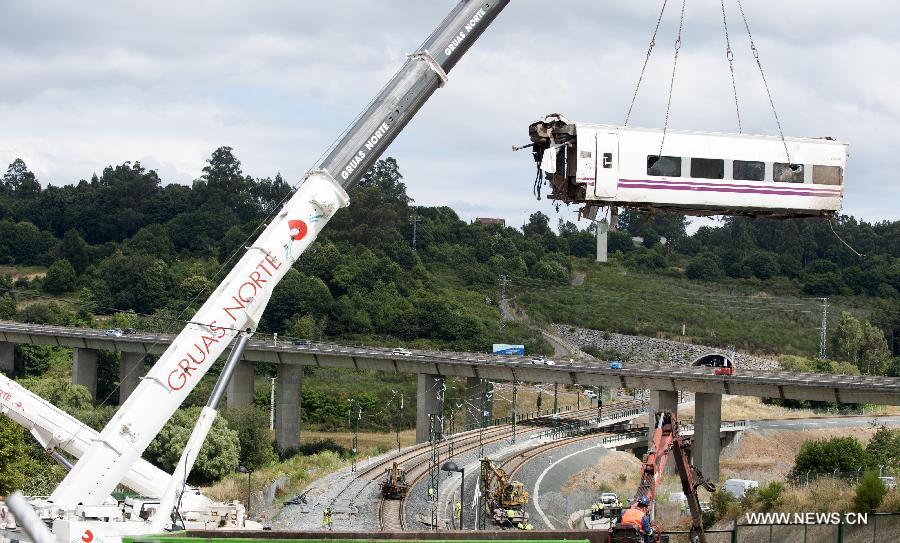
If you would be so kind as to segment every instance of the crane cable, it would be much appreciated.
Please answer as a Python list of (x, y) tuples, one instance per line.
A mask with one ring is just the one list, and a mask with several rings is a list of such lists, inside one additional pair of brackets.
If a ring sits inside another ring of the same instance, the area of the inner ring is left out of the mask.
[(742, 134), (742, 126), (740, 110), (733, 63), (734, 56), (731, 48), (725, 8), (725, 0), (721, 0), (721, 6), (723, 22), (724, 33), (726, 44), (726, 56), (729, 66), (735, 104), (738, 128), (738, 133)]
[(643, 77), (651, 55), (656, 43), (656, 38), (667, 3), (668, 0), (663, 0), (662, 7), (655, 26), (645, 58), (633, 95), (630, 105), (628, 109), (624, 123), (624, 127), (628, 125), (630, 118)]
[(757, 64), (770, 104), (786, 154), (788, 164), (791, 164), (790, 156), (780, 121), (774, 102), (772, 94), (768, 84), (760, 58), (759, 51), (752, 36), (748, 21), (743, 8), (741, 0), (736, 0), (749, 38), (751, 52)]
[(686, 0), (683, 0), (682, 5), (679, 22), (679, 26), (674, 48), (674, 57), (667, 102), (665, 118), (659, 154), (661, 158), (670, 115), (670, 109), (673, 92), (679, 54), (682, 43), (682, 35), (684, 16), (686, 4)]

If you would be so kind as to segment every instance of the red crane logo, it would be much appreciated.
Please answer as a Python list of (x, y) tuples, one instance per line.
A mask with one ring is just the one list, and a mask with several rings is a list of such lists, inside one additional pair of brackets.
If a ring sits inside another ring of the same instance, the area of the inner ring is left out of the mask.
[(304, 221), (297, 219), (291, 219), (293, 220), (288, 220), (288, 224), (290, 235), (293, 240), (299, 241), (303, 239), (306, 235), (308, 231), (308, 226)]

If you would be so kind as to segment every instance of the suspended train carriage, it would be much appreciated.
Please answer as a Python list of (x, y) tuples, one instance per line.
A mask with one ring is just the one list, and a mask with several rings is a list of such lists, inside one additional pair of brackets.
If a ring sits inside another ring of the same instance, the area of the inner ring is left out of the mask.
[(585, 123), (573, 123), (554, 113), (528, 127), (532, 150), (539, 169), (536, 192), (545, 179), (550, 187), (549, 198), (567, 203), (583, 203), (582, 215), (593, 218), (599, 207), (612, 206), (651, 211), (668, 211), (692, 215), (738, 215), (779, 218), (798, 217), (831, 217), (841, 208), (848, 145), (829, 138), (785, 138), (755, 135), (669, 131)]

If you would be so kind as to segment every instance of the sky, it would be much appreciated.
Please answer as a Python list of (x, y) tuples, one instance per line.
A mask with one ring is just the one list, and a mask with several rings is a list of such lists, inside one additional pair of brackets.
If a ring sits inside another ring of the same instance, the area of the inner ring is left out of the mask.
[[(296, 183), (454, 5), (456, 0), (358, 0), (249, 2), (229, 0), (183, 2), (152, 0), (79, 2), (5, 0), (0, 5), (5, 30), (0, 34), (0, 164), (22, 157), (43, 184), (72, 184), (110, 165), (136, 160), (159, 173), (165, 183), (189, 183), (198, 177), (213, 149), (231, 145), (246, 174), (262, 178), (279, 174)], [(529, 152), (512, 153), (511, 145), (528, 143), (527, 125), (549, 113), (561, 113), (574, 122), (623, 123), (662, 2), (646, 0), (514, 0), (450, 74), (449, 84), (438, 91), (385, 153), (398, 159), (410, 195), (418, 205), (449, 205), (466, 221), (478, 216), (502, 217), (519, 226), (535, 211), (573, 220), (575, 207), (559, 209), (531, 194), (535, 167)], [(871, 221), (900, 219), (900, 182), (895, 175), (900, 79), (900, 3), (887, 1), (803, 0), (744, 0), (744, 7), (786, 136), (831, 136), (851, 144), (843, 212)], [(668, 126), (674, 129), (734, 132), (738, 131), (719, 0), (688, 1)], [(745, 133), (777, 134), (777, 129), (735, 0), (724, 1)], [(669, 0), (630, 125), (662, 127), (681, 2)]]

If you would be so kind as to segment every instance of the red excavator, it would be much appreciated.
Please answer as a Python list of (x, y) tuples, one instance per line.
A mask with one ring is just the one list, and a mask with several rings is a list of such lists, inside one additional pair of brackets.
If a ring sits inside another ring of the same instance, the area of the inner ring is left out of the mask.
[[(625, 507), (641, 502), (649, 503), (648, 513), (652, 523), (654, 502), (657, 486), (662, 476), (669, 456), (673, 456), (690, 512), (692, 521), (690, 539), (691, 543), (706, 543), (702, 520), (702, 515), (696, 490), (701, 486), (711, 492), (715, 492), (715, 485), (705, 479), (700, 471), (689, 462), (687, 452), (679, 431), (679, 426), (675, 414), (668, 411), (661, 411), (656, 413), (652, 437), (646, 459), (642, 466), (641, 480), (632, 502)], [(660, 533), (657, 527), (653, 525), (651, 533), (644, 533), (632, 524), (613, 523), (610, 528), (608, 542), (613, 543), (645, 543), (645, 538), (660, 543)]]

